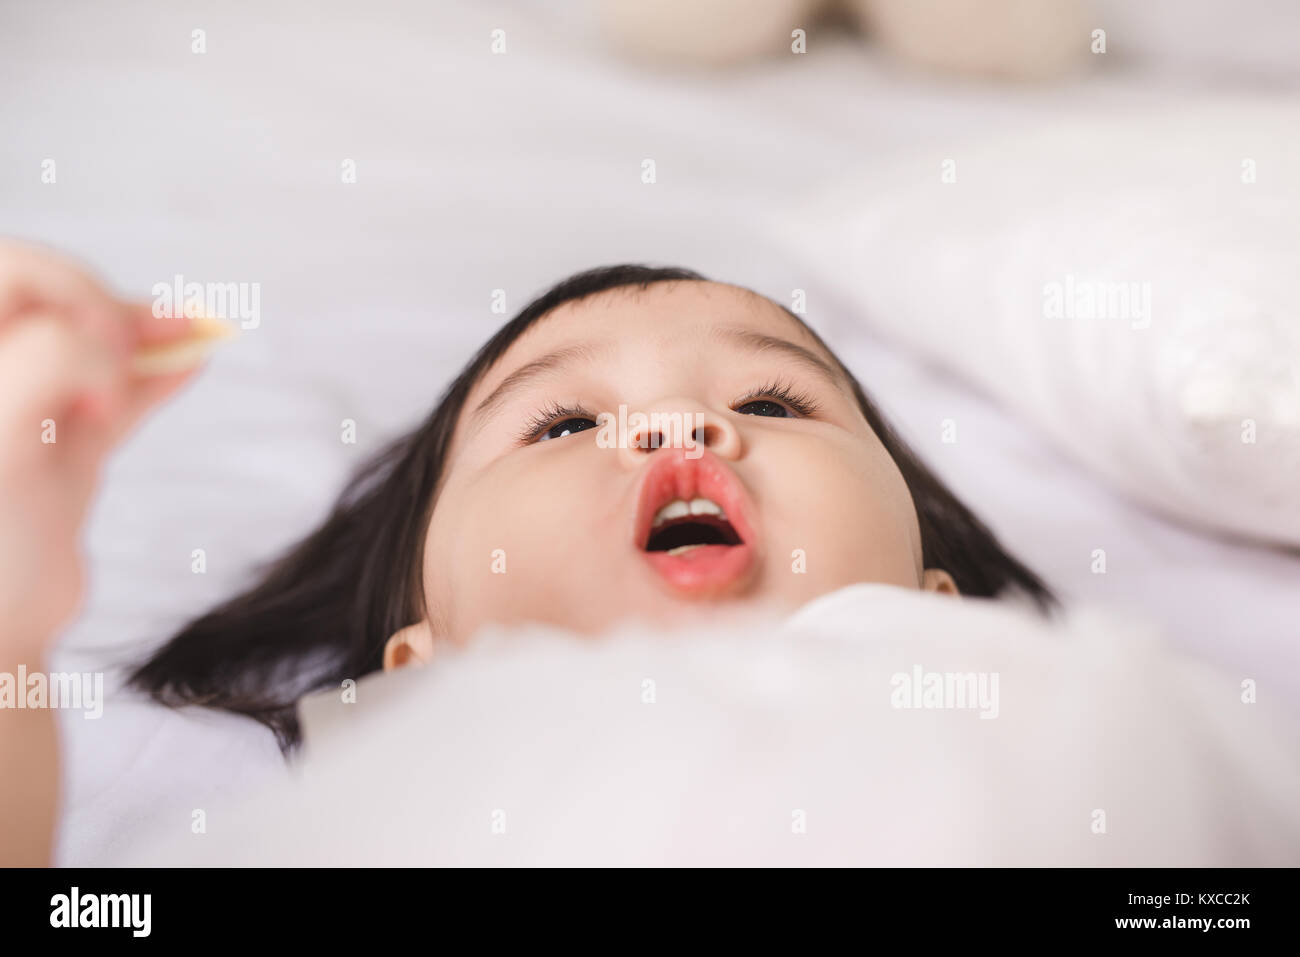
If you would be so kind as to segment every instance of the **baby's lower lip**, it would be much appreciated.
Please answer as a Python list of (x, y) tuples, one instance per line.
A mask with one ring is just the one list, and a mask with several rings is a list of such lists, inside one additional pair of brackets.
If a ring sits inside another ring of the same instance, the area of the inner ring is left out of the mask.
[(709, 597), (721, 594), (733, 588), (744, 581), (753, 565), (755, 551), (747, 543), (736, 545), (700, 545), (675, 552), (659, 551), (643, 553), (650, 565), (674, 590), (690, 596)]

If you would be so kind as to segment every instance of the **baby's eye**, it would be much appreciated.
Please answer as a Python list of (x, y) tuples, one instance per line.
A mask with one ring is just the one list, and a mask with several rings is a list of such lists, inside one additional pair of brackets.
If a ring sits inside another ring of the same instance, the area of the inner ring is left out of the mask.
[(583, 431), (597, 426), (596, 422), (588, 418), (576, 417), (571, 417), (555, 423), (537, 436), (537, 441), (545, 441), (551, 439), (561, 438), (571, 434)]
[(785, 418), (798, 418), (813, 417), (819, 408), (819, 404), (810, 396), (795, 389), (792, 385), (775, 380), (751, 391), (738, 399), (732, 407), (738, 414)]
[(794, 417), (793, 413), (780, 403), (766, 399), (747, 402), (734, 410), (740, 414), (773, 417)]

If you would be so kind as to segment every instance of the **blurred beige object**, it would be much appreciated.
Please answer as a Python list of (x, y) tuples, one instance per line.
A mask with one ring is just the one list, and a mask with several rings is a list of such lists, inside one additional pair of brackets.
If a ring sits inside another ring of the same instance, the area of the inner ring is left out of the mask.
[(650, 4), (635, 0), (596, 0), (595, 8), (606, 33), (621, 50), (640, 59), (694, 64), (725, 65), (790, 51), (796, 29), (806, 30), (825, 13), (841, 12), (857, 22), (896, 56), (924, 67), (954, 73), (1004, 77), (1014, 79), (1047, 78), (1073, 72), (1089, 53), (1091, 33), (1085, 0), (669, 0)]
[(620, 49), (638, 58), (709, 65), (726, 65), (789, 49), (794, 29), (807, 29), (810, 20), (824, 4), (821, 0), (663, 0), (651, 4), (638, 0), (596, 0), (595, 7), (605, 32)]
[(132, 370), (136, 375), (145, 376), (164, 375), (182, 371), (197, 365), (204, 360), (217, 344), (236, 335), (238, 327), (229, 320), (216, 317), (196, 317), (190, 335), (184, 339), (165, 345), (139, 350), (132, 358)]
[(896, 55), (926, 67), (947, 72), (1021, 79), (1050, 78), (1074, 71), (1090, 53), (1091, 33), (1083, 0), (848, 0), (867, 30)]

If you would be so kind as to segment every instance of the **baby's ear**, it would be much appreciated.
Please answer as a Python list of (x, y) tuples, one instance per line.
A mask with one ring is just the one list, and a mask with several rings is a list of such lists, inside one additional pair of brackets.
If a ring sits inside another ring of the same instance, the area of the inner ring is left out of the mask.
[(383, 657), (383, 669), (389, 671), (410, 664), (422, 666), (431, 660), (433, 653), (433, 638), (431, 629), (427, 621), (423, 620), (404, 628), (393, 634), (386, 642)]
[(951, 575), (942, 569), (931, 568), (924, 571), (921, 589), (927, 591), (932, 591), (960, 598), (960, 593)]

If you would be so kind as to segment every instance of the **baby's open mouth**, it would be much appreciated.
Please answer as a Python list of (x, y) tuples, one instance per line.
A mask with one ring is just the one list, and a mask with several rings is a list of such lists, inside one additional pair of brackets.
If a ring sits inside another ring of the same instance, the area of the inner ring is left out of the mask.
[(666, 552), (672, 555), (681, 554), (697, 547), (708, 545), (735, 546), (744, 543), (721, 507), (710, 499), (697, 497), (687, 501), (675, 499), (664, 505), (654, 516), (650, 535), (644, 550), (651, 552)]
[(698, 598), (719, 598), (743, 593), (755, 577), (760, 544), (754, 509), (742, 484), (729, 465), (710, 450), (689, 458), (685, 449), (659, 449), (640, 483), (634, 527), (634, 543), (655, 576), (677, 595)]

